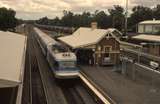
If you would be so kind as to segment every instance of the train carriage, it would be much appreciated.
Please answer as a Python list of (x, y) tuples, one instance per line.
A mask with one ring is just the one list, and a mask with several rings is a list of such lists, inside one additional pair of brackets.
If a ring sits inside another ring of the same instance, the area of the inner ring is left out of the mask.
[(51, 38), (37, 28), (33, 29), (36, 31), (37, 36), (37, 40), (41, 48), (44, 55), (46, 56), (47, 54), (47, 47), (49, 43), (54, 43), (55, 41), (55, 40)]
[(36, 33), (36, 38), (41, 48), (43, 53), (47, 60), (56, 78), (60, 78), (62, 79), (69, 78), (73, 78), (78, 77), (79, 71), (76, 65), (76, 61), (77, 61), (76, 55), (72, 52), (71, 52), (61, 44), (55, 40), (51, 38), (51, 37), (44, 33), (40, 30), (38, 28), (34, 28), (34, 29)]

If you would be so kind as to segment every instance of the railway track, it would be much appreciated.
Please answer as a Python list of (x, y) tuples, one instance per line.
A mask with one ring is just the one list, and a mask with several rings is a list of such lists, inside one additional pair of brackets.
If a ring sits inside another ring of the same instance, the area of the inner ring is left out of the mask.
[[(23, 83), (24, 82), (23, 88), (22, 99), (22, 104), (32, 104), (32, 95), (31, 80), (31, 65), (30, 61), (31, 63), (30, 58), (30, 54), (29, 50), (30, 46), (29, 40), (27, 38), (27, 43), (26, 54), (25, 69), (24, 79)], [(26, 29), (28, 29), (27, 27)]]
[[(80, 86), (85, 86), (85, 91), (89, 92), (87, 93), (92, 93), (90, 95), (95, 97), (92, 97), (98, 104), (100, 103), (101, 104), (105, 103), (103, 104), (116, 104), (114, 100), (112, 99), (106, 94), (98, 87), (97, 88), (96, 84), (93, 83), (95, 82), (93, 82), (87, 78), (87, 76), (83, 73), (81, 73), (80, 76), (79, 75), (81, 81), (79, 82), (83, 85)], [(62, 83), (64, 83), (63, 81)], [(92, 90), (93, 89), (95, 90)], [(87, 103), (87, 100), (86, 101)]]
[[(28, 73), (30, 81), (30, 88), (29, 86), (30, 94), (30, 104), (113, 104), (111, 103), (105, 103), (98, 97), (94, 95), (96, 95), (86, 83), (82, 79), (66, 80), (56, 80), (53, 75), (53, 73), (50, 69), (49, 71), (50, 68), (46, 60), (44, 55), (43, 55), (39, 46), (34, 36), (32, 28), (29, 26), (28, 40), (29, 46), (28, 45), (29, 50), (28, 50), (30, 58), (29, 56), (29, 59), (30, 63), (29, 68), (30, 66), (30, 70)], [(28, 103), (23, 103), (26, 104)]]
[(50, 68), (45, 58), (45, 57), (41, 51), (41, 47), (40, 49), (39, 45), (36, 40), (33, 33), (33, 29), (32, 32), (32, 44), (34, 44), (35, 58), (36, 56), (37, 62), (37, 63), (41, 77), (43, 85), (45, 96), (45, 97), (47, 104), (67, 104), (65, 99), (64, 98), (64, 97), (59, 87), (55, 82), (55, 80), (52, 73), (54, 73), (50, 70), (49, 70)]
[[(96, 104), (94, 100), (88, 93), (84, 88), (84, 87), (78, 88), (75, 86), (83, 86), (80, 84), (76, 82), (79, 82), (79, 80), (65, 80), (57, 81), (55, 78), (54, 80), (53, 74), (50, 79), (52, 83), (53, 83), (55, 84), (49, 87), (55, 88), (52, 90), (55, 92), (51, 94), (54, 95), (60, 95), (60, 96), (56, 96), (53, 98), (55, 99), (54, 102), (58, 104), (85, 104)], [(44, 74), (46, 70), (50, 71), (46, 74), (48, 75), (41, 75), (45, 77), (50, 76), (51, 72), (52, 74), (51, 70), (46, 69), (46, 67), (44, 71), (42, 68), (42, 74)], [(46, 86), (46, 96), (47, 95), (52, 91), (47, 91), (48, 90), (48, 86)], [(82, 94), (79, 94), (77, 90), (75, 89), (79, 89), (81, 92), (81, 88), (82, 88), (83, 94)], [(51, 103), (53, 104), (53, 101), (48, 101), (49, 104)], [(37, 56), (40, 52), (41, 51), (37, 51)], [(33, 44), (37, 44), (37, 47), (38, 45), (36, 41), (34, 41), (35, 43)], [(41, 65), (43, 64), (39, 63), (39, 66), (42, 67)], [(81, 96), (84, 94), (84, 95), (86, 95), (85, 97)], [(58, 98), (56, 97), (60, 97), (61, 96), (61, 97), (62, 98)], [(39, 50), (38, 47), (37, 48), (37, 50)], [(48, 99), (50, 99), (49, 96)], [(47, 83), (45, 84), (46, 85), (47, 85)], [(45, 81), (43, 82), (45, 83)], [(42, 56), (42, 53), (41, 54)], [(43, 60), (44, 62), (44, 59)], [(86, 91), (83, 91), (84, 90)], [(57, 94), (54, 94), (55, 93)], [(83, 100), (84, 99), (86, 100)]]
[(99, 104), (118, 104), (107, 94), (99, 87), (82, 72), (81, 72), (79, 76), (82, 81), (86, 86), (90, 92), (91, 92), (94, 97), (95, 95), (96, 102)]
[(33, 37), (31, 35), (29, 30), (32, 28), (29, 27), (29, 28), (28, 32), (29, 31), (28, 36), (29, 44), (29, 48), (30, 56), (29, 54), (30, 58), (30, 84), (31, 82), (30, 86), (31, 85), (30, 87), (31, 91), (31, 95), (30, 95), (32, 99), (32, 104), (47, 104), (46, 97), (45, 98), (45, 93), (43, 85), (42, 80), (38, 66), (37, 62), (37, 58), (36, 58), (34, 49), (35, 49), (34, 45), (33, 44)]
[(58, 84), (62, 90), (68, 103), (69, 104), (97, 104), (96, 100), (95, 100), (88, 90), (88, 88), (87, 90), (83, 83), (78, 77), (77, 79), (69, 80), (65, 80), (61, 81), (63, 80), (57, 82)]
[(122, 56), (126, 56), (132, 58), (130, 59), (135, 60), (133, 61), (139, 63), (148, 67), (152, 67), (150, 65), (151, 60), (152, 61), (156, 62), (160, 64), (160, 57), (158, 57), (144, 53), (140, 53), (137, 51), (136, 51), (129, 49), (123, 49), (122, 52)]

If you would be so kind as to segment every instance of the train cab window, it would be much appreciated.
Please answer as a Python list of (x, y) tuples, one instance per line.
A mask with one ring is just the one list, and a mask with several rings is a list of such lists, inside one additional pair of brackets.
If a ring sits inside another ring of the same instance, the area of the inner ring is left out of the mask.
[(77, 65), (75, 64), (77, 63), (70, 61), (66, 62), (60, 62), (60, 67), (65, 68), (73, 68)]
[(54, 66), (56, 67), (60, 67), (59, 66), (58, 62), (54, 62)]
[(56, 53), (60, 52), (56, 49), (53, 51)]
[(53, 44), (52, 49), (55, 53), (62, 52), (68, 52), (67, 48), (64, 47), (60, 45), (54, 45)]

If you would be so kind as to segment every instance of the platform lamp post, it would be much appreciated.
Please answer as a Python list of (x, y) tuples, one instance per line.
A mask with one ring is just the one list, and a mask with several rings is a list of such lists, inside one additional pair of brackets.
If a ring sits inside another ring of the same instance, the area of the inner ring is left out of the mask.
[(125, 17), (125, 26), (124, 33), (125, 37), (127, 34), (127, 30), (128, 26), (127, 28), (128, 20), (128, 0), (126, 0), (126, 4)]

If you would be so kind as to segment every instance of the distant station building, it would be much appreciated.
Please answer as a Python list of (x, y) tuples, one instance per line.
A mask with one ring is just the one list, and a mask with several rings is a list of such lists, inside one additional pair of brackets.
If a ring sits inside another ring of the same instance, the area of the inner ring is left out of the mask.
[(91, 24), (91, 28), (81, 27), (71, 35), (58, 38), (60, 41), (68, 46), (76, 52), (78, 59), (78, 63), (82, 64), (107, 65), (111, 65), (115, 64), (119, 62), (119, 56), (120, 52), (119, 41), (119, 37), (121, 37), (122, 36), (120, 32), (118, 30), (114, 29), (106, 29), (108, 30), (102, 29), (97, 29), (97, 22), (96, 24), (95, 22)]
[(160, 56), (160, 20), (146, 20), (148, 21), (143, 21), (138, 24), (138, 33), (131, 34), (133, 35), (127, 40), (128, 44), (131, 43), (136, 44), (134, 45), (138, 48), (137, 49), (139, 48), (142, 52), (152, 55), (156, 56)]
[(140, 45), (142, 45), (145, 52), (156, 56), (160, 56), (160, 36), (158, 35), (150, 35), (146, 34), (148, 35), (144, 34), (139, 34), (141, 35), (134, 36), (133, 35), (132, 40), (134, 40), (140, 43)]
[[(138, 26), (138, 33), (142, 33), (151, 34), (158, 34), (156, 33), (160, 32), (160, 20), (147, 20), (149, 21), (144, 21), (139, 23)], [(160, 34), (159, 33), (159, 35), (160, 35)]]
[(8, 32), (6, 32), (0, 31), (0, 49), (1, 47), (0, 56), (0, 93), (1, 101), (0, 99), (1, 104), (16, 104), (14, 103), (20, 104), (21, 102), (22, 91), (23, 81), (24, 68), (25, 62), (26, 44), (26, 36), (14, 33)]

